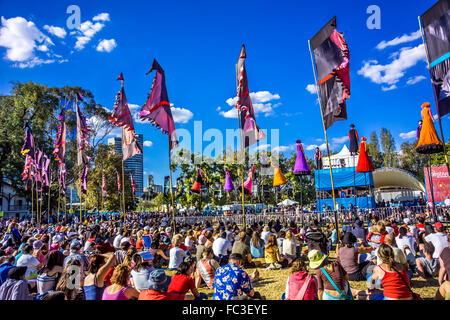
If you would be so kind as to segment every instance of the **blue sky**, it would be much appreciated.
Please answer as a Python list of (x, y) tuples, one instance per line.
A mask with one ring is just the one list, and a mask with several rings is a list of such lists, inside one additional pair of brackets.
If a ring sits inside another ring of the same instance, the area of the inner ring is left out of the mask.
[[(417, 17), (434, 4), (435, 0), (359, 1), (233, 1), (212, 0), (157, 1), (153, 0), (127, 2), (105, 1), (76, 1), (81, 10), (81, 27), (77, 30), (69, 30), (66, 24), (69, 1), (21, 1), (19, 7), (15, 1), (0, 1), (0, 94), (6, 94), (11, 89), (11, 81), (33, 81), (54, 86), (79, 86), (92, 90), (97, 102), (111, 110), (120, 84), (115, 79), (123, 71), (128, 101), (138, 110), (145, 102), (154, 74), (145, 76), (155, 57), (165, 70), (169, 97), (173, 104), (177, 128), (183, 128), (193, 132), (194, 121), (202, 121), (203, 132), (211, 128), (219, 129), (225, 135), (225, 130), (237, 128), (237, 120), (229, 117), (233, 98), (236, 94), (235, 65), (243, 42), (248, 52), (246, 63), (250, 89), (257, 114), (257, 124), (264, 129), (279, 129), (280, 151), (292, 152), (296, 139), (301, 139), (310, 157), (315, 145), (322, 145), (324, 137), (317, 96), (309, 90), (314, 81), (307, 41), (335, 14), (338, 20), (338, 30), (344, 33), (350, 49), (351, 97), (347, 102), (348, 120), (336, 123), (327, 131), (332, 149), (342, 149), (351, 122), (355, 124), (362, 137), (386, 127), (393, 133), (398, 148), (403, 141), (413, 141), (421, 104), (426, 101), (431, 102), (434, 115), (436, 111), (419, 30)], [(136, 123), (136, 132), (144, 134), (144, 186), (147, 186), (147, 174), (154, 174), (156, 184), (162, 184), (167, 171), (167, 137), (148, 124)], [(381, 10), (381, 30), (369, 30), (366, 26), (367, 6), (377, 4)], [(449, 116), (442, 120), (446, 138), (450, 137)], [(204, 141), (203, 148), (210, 144)]]

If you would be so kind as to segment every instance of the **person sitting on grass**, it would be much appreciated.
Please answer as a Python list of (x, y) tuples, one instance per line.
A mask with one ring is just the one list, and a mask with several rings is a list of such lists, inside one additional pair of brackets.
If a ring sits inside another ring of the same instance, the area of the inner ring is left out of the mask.
[(283, 256), (288, 259), (289, 263), (290, 263), (296, 259), (297, 255), (297, 240), (296, 240), (294, 235), (293, 235), (292, 231), (288, 230), (286, 233), (286, 238), (283, 240), (282, 253)]
[(230, 254), (229, 264), (221, 267), (216, 271), (214, 279), (214, 289), (213, 300), (236, 300), (245, 299), (247, 296), (254, 299), (257, 298), (261, 298), (260, 294), (255, 292), (252, 286), (249, 275), (245, 271), (241, 269), (243, 258), (240, 254)]
[(148, 289), (148, 283), (149, 277), (151, 272), (155, 270), (152, 264), (154, 257), (150, 252), (146, 251), (142, 251), (133, 255), (132, 260), (134, 265), (131, 271), (131, 282), (134, 288), (140, 292), (144, 290)]
[(203, 258), (199, 261), (198, 261), (196, 270), (195, 275), (195, 280), (196, 288), (200, 288), (206, 286), (210, 289), (213, 289), (214, 277), (216, 270), (220, 267), (218, 263), (214, 258), (214, 254), (213, 253), (212, 248), (207, 248), (202, 252)]
[(377, 254), (381, 261), (382, 262), (373, 269), (373, 279), (375, 282), (380, 278), (383, 289), (384, 300), (411, 300), (413, 299), (408, 276), (404, 264), (396, 262), (393, 248), (386, 244), (381, 244), (378, 250)]
[(346, 232), (343, 237), (342, 241), (342, 245), (337, 245), (336, 256), (343, 268), (347, 273), (350, 281), (366, 281), (366, 275), (372, 271), (368, 269), (375, 267), (375, 265), (369, 261), (365, 261), (361, 263), (358, 263), (358, 258), (359, 254), (370, 253), (373, 249), (372, 247), (362, 247), (364, 246), (355, 247), (354, 245), (358, 240), (352, 232)]
[(279, 269), (283, 266), (279, 263), (282, 263), (283, 261), (278, 248), (275, 235), (270, 235), (266, 246), (265, 249), (265, 261), (267, 265), (268, 263), (267, 270)]
[(245, 241), (247, 237), (246, 231), (242, 231), (238, 233), (239, 240), (234, 242), (232, 249), (232, 253), (238, 253), (242, 255), (243, 257), (243, 264), (244, 268), (254, 268), (258, 266), (252, 261), (251, 252), (250, 246), (247, 245)]
[[(179, 294), (179, 300), (190, 300), (194, 299), (197, 300), (201, 300), (200, 294), (197, 289), (192, 275), (194, 271), (196, 266), (196, 262), (190, 259), (186, 259), (186, 261), (180, 264), (176, 273), (172, 278), (170, 284), (168, 288), (168, 293), (175, 293)], [(193, 297), (185, 294), (191, 291)]]
[(129, 266), (124, 264), (119, 264), (114, 270), (111, 280), (112, 285), (108, 287), (104, 290), (102, 300), (124, 300), (137, 299), (139, 296), (139, 292), (128, 284), (130, 276), (130, 270)]
[(252, 238), (250, 242), (251, 256), (253, 258), (263, 258), (264, 256), (264, 242), (261, 238), (259, 232), (255, 231), (256, 232), (253, 232)]
[(170, 249), (169, 254), (170, 259), (169, 260), (169, 264), (168, 266), (169, 270), (177, 270), (179, 265), (183, 261), (186, 256), (186, 254), (184, 250), (183, 250), (179, 247), (182, 242), (182, 236), (180, 235), (175, 235), (172, 240), (173, 247)]
[(318, 288), (318, 300), (353, 300), (353, 293), (349, 283), (347, 274), (339, 262), (339, 261), (330, 262), (327, 255), (324, 254), (320, 251), (315, 249), (308, 252), (309, 265), (311, 269), (317, 270), (315, 276), (317, 280)]
[(168, 288), (171, 282), (171, 277), (167, 276), (163, 269), (158, 269), (150, 273), (149, 282), (149, 287), (147, 290), (143, 290), (140, 294), (138, 300), (180, 300), (180, 295), (175, 293), (168, 293)]
[(305, 261), (301, 259), (297, 259), (293, 262), (291, 270), (291, 274), (287, 279), (285, 292), (284, 294), (285, 300), (317, 300), (317, 286), (316, 281), (314, 276), (310, 275), (307, 271), (307, 267)]
[(424, 256), (416, 259), (417, 272), (419, 276), (425, 279), (429, 279), (434, 277), (438, 275), (439, 271), (439, 260), (433, 257), (435, 249), (433, 243), (425, 241), (423, 251)]

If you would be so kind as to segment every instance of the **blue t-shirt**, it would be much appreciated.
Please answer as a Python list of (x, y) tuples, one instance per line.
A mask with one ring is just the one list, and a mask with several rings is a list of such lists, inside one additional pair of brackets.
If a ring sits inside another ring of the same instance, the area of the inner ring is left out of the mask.
[(4, 263), (0, 265), (0, 285), (1, 285), (5, 282), (8, 277), (8, 273), (11, 268), (13, 268), (14, 267), (10, 264), (8, 263)]
[(214, 277), (214, 291), (213, 300), (231, 300), (234, 296), (239, 296), (250, 293), (252, 291), (252, 287), (250, 279), (247, 273), (233, 264), (230, 263), (222, 267), (217, 270)]

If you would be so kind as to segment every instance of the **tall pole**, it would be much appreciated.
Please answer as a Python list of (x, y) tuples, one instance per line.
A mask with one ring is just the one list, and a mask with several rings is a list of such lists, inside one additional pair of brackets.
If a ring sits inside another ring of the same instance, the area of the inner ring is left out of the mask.
[[(243, 229), (245, 229), (245, 222), (246, 224), (245, 217), (245, 205), (244, 180), (245, 172), (244, 163), (242, 163), (241, 166), (241, 187), (242, 197), (241, 195), (242, 201), (242, 213)], [(245, 163), (245, 150), (244, 146), (245, 144), (243, 131), (241, 128), (241, 113), (239, 108), (238, 113), (239, 126), (240, 134), (240, 148), (241, 152), (243, 152), (244, 159), (243, 159)]]
[[(172, 218), (173, 230), (174, 234), (176, 232), (175, 215), (175, 208), (173, 191), (172, 180), (172, 175), (171, 164), (172, 166), (171, 159), (171, 146), (170, 135), (168, 135), (168, 140), (169, 160), (169, 167), (170, 187), (170, 191), (172, 206)], [(201, 188), (200, 190), (200, 200), (201, 198)]]
[(39, 196), (38, 185), (37, 180), (35, 185), (36, 191), (36, 222), (38, 226), (39, 224)]
[(79, 180), (80, 184), (79, 189), (79, 198), (80, 214), (80, 225), (82, 222), (82, 193), (81, 182), (82, 184), (81, 177), (81, 172), (82, 172), (80, 168), (80, 176)]
[(424, 45), (427, 61), (428, 67), (430, 74), (430, 79), (432, 86), (438, 115), (439, 125), (441, 133), (443, 145), (443, 149), (444, 157), (446, 163), (447, 169), (449, 175), (450, 177), (450, 167), (448, 159), (448, 157), (446, 149), (446, 143), (442, 127), (441, 119), (439, 109), (439, 102), (435, 88), (433, 82), (431, 68), (426, 41), (425, 35), (422, 24), (421, 18), (419, 15), (418, 19)]
[(431, 157), (431, 156), (429, 153), (428, 158), (429, 162), (428, 177), (430, 188), (431, 197), (432, 201), (432, 214), (435, 219), (435, 209), (434, 207), (435, 205), (434, 193), (434, 189), (432, 177)]
[[(126, 214), (125, 197), (125, 188), (124, 171), (124, 160), (122, 160), (122, 193), (123, 211), (123, 215), (124, 225), (126, 222)], [(123, 138), (123, 129), (122, 131), (122, 140)]]
[(333, 208), (335, 219), (337, 234), (337, 238), (340, 239), (339, 230), (339, 226), (336, 208), (336, 203), (334, 185), (332, 168), (331, 159), (328, 140), (327, 135), (327, 131), (325, 126), (325, 122), (323, 117), (323, 113), (321, 99), (320, 92), (317, 79), (315, 63), (310, 41), (308, 40), (309, 49), (311, 57), (312, 65), (313, 69), (316, 88), (320, 109), (321, 115), (324, 131), (325, 140), (326, 140), (327, 151), (329, 162), (330, 175), (331, 181), (332, 190), (333, 204)]
[(49, 164), (49, 176), (48, 180), (49, 178), (48, 195), (48, 200), (47, 217), (47, 225), (49, 224), (50, 216), (50, 202), (51, 186), (51, 169)]
[(31, 206), (32, 204), (31, 211), (31, 222), (33, 223), (34, 206), (34, 182), (32, 179), (31, 188)]
[(60, 202), (61, 192), (60, 187), (58, 193), (58, 198), (57, 213), (57, 223), (59, 223), (60, 211)]

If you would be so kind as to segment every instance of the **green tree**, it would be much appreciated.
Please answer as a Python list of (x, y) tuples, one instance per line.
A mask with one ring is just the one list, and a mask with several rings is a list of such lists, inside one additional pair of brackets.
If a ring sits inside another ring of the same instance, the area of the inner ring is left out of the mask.
[(420, 154), (415, 151), (418, 141), (412, 142), (414, 143), (404, 142), (401, 146), (401, 151), (398, 158), (399, 162), (399, 167), (404, 170), (408, 171), (417, 176), (419, 180), (424, 181), (424, 175), (423, 168), (427, 165), (428, 161), (428, 156), (426, 155)]
[(397, 167), (397, 158), (396, 154), (395, 141), (392, 135), (388, 129), (382, 127), (381, 132), (381, 144), (383, 152), (383, 166), (391, 168), (392, 167)]
[(370, 141), (367, 145), (367, 150), (368, 154), (371, 158), (373, 164), (375, 168), (380, 168), (383, 164), (383, 158), (381, 153), (380, 150), (378, 137), (375, 131), (373, 131), (370, 136)]

